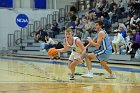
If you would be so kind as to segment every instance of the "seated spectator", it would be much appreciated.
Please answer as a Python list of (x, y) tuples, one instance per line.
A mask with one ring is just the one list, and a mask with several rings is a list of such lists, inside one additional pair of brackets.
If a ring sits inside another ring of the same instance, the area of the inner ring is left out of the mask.
[(82, 37), (81, 40), (87, 40), (87, 36), (88, 38), (90, 36), (89, 32), (85, 29), (83, 29)]
[(122, 21), (123, 20), (118, 20), (118, 29), (119, 29), (121, 28), (127, 32), (127, 29), (125, 25)]
[(120, 11), (123, 12), (125, 11), (124, 4), (122, 0), (120, 0), (119, 3), (118, 8), (119, 6)]
[(85, 25), (85, 27), (83, 27), (87, 30), (85, 31), (89, 31), (91, 29), (91, 25), (89, 20), (87, 18)]
[(74, 21), (70, 22), (70, 27), (71, 29), (75, 29), (76, 27), (76, 23), (77, 22)]
[(59, 34), (60, 32), (60, 28), (59, 30), (58, 24), (55, 19), (54, 21), (53, 19), (51, 30), (53, 31), (49, 33), (50, 35), (50, 37), (55, 38), (55, 36)]
[(134, 35), (132, 43), (132, 48), (134, 55), (138, 49), (139, 47), (140, 49), (140, 31), (136, 31), (135, 29), (133, 30), (132, 31), (133, 36)]
[(122, 46), (126, 46), (125, 43), (125, 41), (123, 37), (119, 32), (120, 31), (116, 30), (114, 32), (115, 35), (114, 38), (112, 42), (112, 46), (114, 51), (112, 54), (120, 54), (120, 47)]
[(43, 41), (44, 43), (45, 39), (45, 36), (49, 34), (48, 33), (44, 31), (42, 30), (44, 29), (40, 29), (40, 30), (36, 32), (34, 38), (35, 42)]
[(119, 30), (121, 35), (122, 35), (125, 40), (126, 36), (126, 31), (122, 26), (118, 28), (120, 29), (117, 30)]
[(108, 33), (110, 33), (110, 30), (109, 29), (111, 28), (111, 24), (110, 21), (109, 21), (102, 16), (100, 17), (102, 18), (100, 18), (103, 23), (105, 31)]
[(129, 54), (132, 50), (131, 45), (132, 47), (132, 31), (130, 30), (128, 30), (126, 34), (126, 40), (125, 38), (126, 44), (126, 53), (128, 53)]
[(140, 21), (138, 21), (136, 30), (139, 31), (140, 31)]
[(77, 28), (75, 33), (74, 34), (75, 37), (79, 37), (81, 40), (82, 36), (82, 29), (78, 28)]
[(137, 26), (138, 21), (140, 21), (140, 17), (139, 19), (136, 14), (133, 14), (133, 16), (130, 20), (130, 25), (131, 29), (136, 29), (136, 24)]
[(106, 9), (107, 8), (103, 8), (101, 13), (101, 17), (102, 15), (105, 19), (109, 20), (110, 18), (108, 13)]
[(82, 28), (84, 28), (84, 24), (82, 20), (83, 19), (79, 19), (79, 23), (77, 27), (76, 28), (84, 29)]
[(34, 36), (34, 40), (37, 44), (41, 39), (41, 37), (39, 32), (36, 32)]
[(130, 25), (130, 19), (131, 19), (130, 15), (128, 15), (125, 23), (125, 26)]
[(120, 17), (120, 12), (116, 5), (114, 5), (113, 8), (112, 12), (111, 21), (113, 23), (118, 22), (118, 20)]
[(81, 38), (82, 42), (84, 45), (85, 46), (87, 42), (87, 37), (91, 36), (90, 35), (89, 32), (85, 29), (83, 29), (82, 37)]
[(77, 8), (75, 6), (71, 6), (70, 9), (71, 12), (77, 13)]
[(40, 46), (41, 50), (39, 51), (45, 51), (51, 48), (55, 47), (55, 43), (54, 40), (47, 35), (45, 37), (45, 42), (42, 42)]
[(70, 20), (72, 21), (76, 21), (77, 17), (73, 11), (71, 11), (70, 14)]
[(113, 6), (116, 5), (117, 7), (117, 3), (113, 0), (111, 0), (109, 10), (109, 12), (112, 12), (113, 10)]

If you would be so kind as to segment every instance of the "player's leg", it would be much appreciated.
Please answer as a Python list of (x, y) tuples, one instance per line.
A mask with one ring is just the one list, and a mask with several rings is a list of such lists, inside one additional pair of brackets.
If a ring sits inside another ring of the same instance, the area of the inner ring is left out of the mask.
[(88, 70), (88, 72), (80, 76), (87, 77), (93, 77), (92, 66), (91, 60), (93, 59), (96, 60), (97, 59), (95, 54), (93, 53), (89, 53), (86, 57), (86, 63)]
[(88, 70), (92, 70), (92, 65), (91, 61), (92, 59), (96, 60), (97, 59), (95, 54), (93, 53), (89, 53), (86, 57), (86, 62)]
[(103, 60), (103, 61), (100, 62), (101, 66), (110, 74), (112, 74), (112, 71), (107, 64), (107, 62)]
[(68, 67), (71, 73), (69, 80), (70, 78), (70, 80), (74, 80), (74, 75), (75, 69), (72, 68), (71, 65), (73, 63), (74, 59), (74, 54), (72, 52), (69, 58)]
[(113, 73), (109, 66), (108, 66), (106, 61), (101, 61), (101, 63), (100, 63), (103, 68), (110, 74), (107, 78), (109, 79), (113, 79), (117, 77), (116, 76), (115, 73)]
[(108, 78), (115, 78), (116, 76), (115, 75), (107, 64), (110, 54), (106, 54), (104, 53), (102, 54), (98, 56), (97, 56), (99, 60), (101, 65), (110, 75)]
[[(81, 54), (78, 53), (74, 53), (73, 56), (71, 56), (71, 59), (73, 59), (73, 61), (71, 63), (69, 63), (69, 67), (71, 72), (71, 75), (73, 75), (74, 76), (74, 73), (75, 73), (75, 68), (78, 64), (83, 63), (81, 62), (82, 59), (81, 59), (81, 57), (80, 57)], [(71, 78), (70, 80), (72, 80)], [(73, 58), (72, 57), (73, 57)]]

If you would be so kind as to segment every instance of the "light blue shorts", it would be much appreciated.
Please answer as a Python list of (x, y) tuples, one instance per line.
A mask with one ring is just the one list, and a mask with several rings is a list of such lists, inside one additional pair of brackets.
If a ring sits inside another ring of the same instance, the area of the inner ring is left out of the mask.
[(112, 52), (110, 50), (108, 53), (102, 52), (104, 53), (99, 54), (98, 50), (96, 50), (92, 52), (96, 55), (97, 59), (101, 62), (101, 61), (105, 61), (108, 62), (110, 56)]
[(99, 61), (101, 62), (102, 61), (106, 61), (107, 63), (111, 54), (106, 54), (104, 53), (96, 56)]

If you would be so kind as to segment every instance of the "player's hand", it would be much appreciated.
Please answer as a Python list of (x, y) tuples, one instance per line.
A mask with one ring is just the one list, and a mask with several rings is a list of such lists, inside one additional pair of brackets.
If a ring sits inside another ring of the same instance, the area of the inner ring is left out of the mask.
[(92, 38), (91, 37), (87, 37), (87, 39), (89, 43), (93, 42)]

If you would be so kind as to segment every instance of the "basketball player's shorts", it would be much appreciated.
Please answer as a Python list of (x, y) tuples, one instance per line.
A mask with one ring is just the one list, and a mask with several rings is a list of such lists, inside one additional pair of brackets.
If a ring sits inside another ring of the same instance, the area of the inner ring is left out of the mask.
[(109, 58), (111, 54), (111, 52), (107, 54), (106, 53), (102, 53), (100, 54), (94, 51), (93, 53), (95, 54), (97, 59), (101, 62), (104, 61), (108, 62)]
[[(76, 52), (72, 52), (70, 56), (69, 57), (69, 61), (73, 61), (79, 59), (77, 58), (82, 58), (80, 56), (81, 54)], [(82, 59), (81, 62), (83, 61)]]

